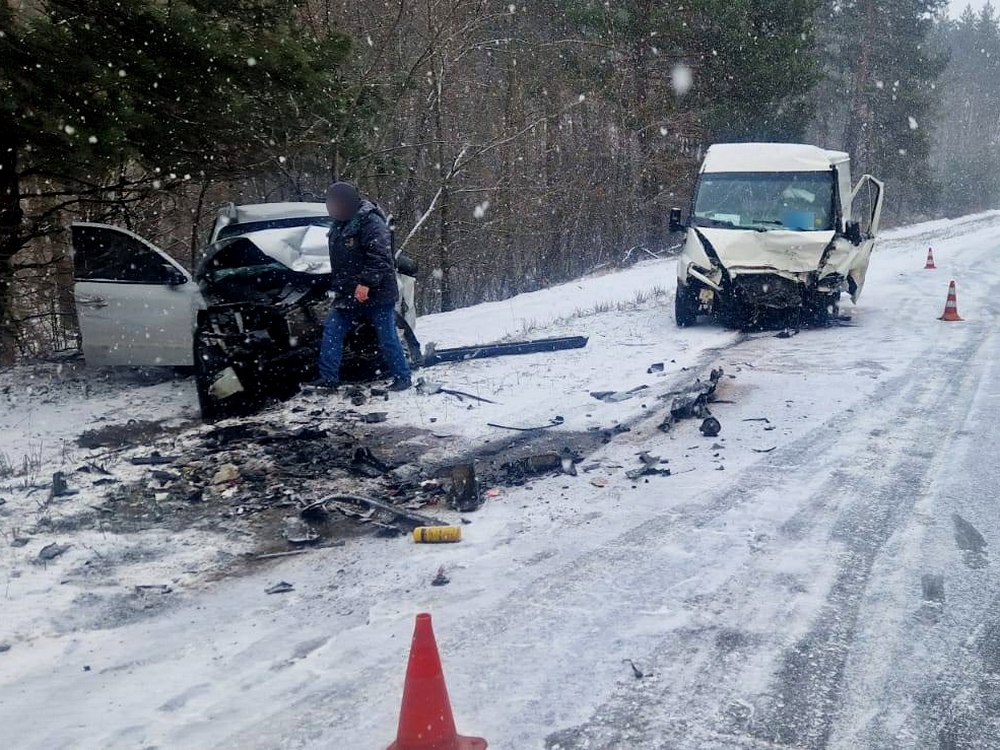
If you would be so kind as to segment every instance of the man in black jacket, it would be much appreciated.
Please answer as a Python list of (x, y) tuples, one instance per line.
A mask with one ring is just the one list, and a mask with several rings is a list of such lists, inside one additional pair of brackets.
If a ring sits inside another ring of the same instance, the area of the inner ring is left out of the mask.
[(331, 264), (331, 290), (335, 304), (326, 320), (319, 358), (320, 379), (313, 384), (321, 387), (336, 388), (339, 382), (344, 339), (359, 318), (365, 318), (373, 324), (377, 334), (380, 351), (386, 371), (393, 379), (391, 390), (402, 391), (411, 387), (411, 373), (396, 330), (395, 307), (399, 295), (395, 265), (386, 218), (373, 203), (362, 199), (356, 187), (346, 182), (338, 182), (330, 185), (326, 195), (327, 209), (334, 222), (329, 233), (329, 248)]

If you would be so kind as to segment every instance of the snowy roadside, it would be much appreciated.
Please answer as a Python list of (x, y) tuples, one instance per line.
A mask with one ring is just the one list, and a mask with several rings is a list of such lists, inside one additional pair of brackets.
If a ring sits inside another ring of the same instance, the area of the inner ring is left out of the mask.
[[(695, 597), (713, 580), (720, 584), (745, 561), (741, 552), (768, 542), (765, 531), (796, 511), (796, 497), (776, 497), (716, 522), (708, 511), (719, 490), (779, 450), (816, 430), (832, 429), (885, 382), (902, 377), (914, 361), (953, 346), (952, 332), (937, 322), (949, 272), (960, 278), (961, 310), (972, 322), (962, 337), (993, 321), (990, 303), (997, 273), (974, 273), (996, 249), (1000, 212), (892, 231), (874, 257), (865, 295), (850, 327), (803, 332), (789, 341), (764, 334), (743, 338), (710, 326), (677, 331), (668, 311), (674, 268), (668, 260), (421, 321), (421, 336), (445, 345), (481, 342), (530, 331), (591, 336), (586, 350), (430, 368), (424, 375), (496, 402), (496, 406), (414, 394), (360, 408), (387, 412), (388, 421), (443, 435), (438, 455), (510, 440), (510, 433), (486, 424), (532, 425), (563, 417), (558, 433), (582, 433), (631, 421), (663, 406), (655, 397), (714, 364), (729, 371), (716, 413), (725, 426), (721, 440), (705, 440), (689, 424), (666, 436), (646, 421), (590, 457), (598, 468), (577, 478), (551, 477), (506, 491), (473, 517), (462, 546), (420, 549), (403, 540), (356, 539), (221, 585), (209, 579), (251, 543), (212, 528), (120, 534), (60, 530), (59, 519), (73, 516), (100, 498), (91, 487), (38, 509), (45, 490), (19, 490), (18, 482), (41, 483), (56, 470), (71, 471), (104, 454), (74, 445), (81, 431), (105, 421), (193, 419), (194, 399), (186, 380), (119, 388), (71, 371), (42, 374), (30, 393), (7, 374), (0, 388), (9, 408), (0, 419), (0, 447), (16, 464), (31, 455), (29, 476), (3, 480), (0, 529), (33, 537), (22, 547), (3, 546), (0, 574), (5, 580), (0, 641), (11, 644), (0, 683), (0, 704), (16, 747), (125, 747), (139, 743), (169, 747), (377, 747), (391, 736), (411, 615), (423, 607), (434, 610), (448, 655), (446, 667), (458, 714), (502, 748), (538, 747), (550, 730), (582, 723), (618, 685), (622, 660), (648, 651), (664, 628), (689, 628), (708, 615), (696, 609), (655, 604), (659, 599)], [(833, 573), (821, 547), (788, 560), (785, 573), (812, 581), (790, 618), (790, 632), (803, 629)], [(634, 483), (623, 475), (643, 449), (668, 457), (675, 476)], [(591, 398), (590, 391), (627, 390), (648, 384), (650, 396), (608, 405)], [(275, 408), (272, 418), (293, 422), (317, 403), (312, 395)], [(695, 561), (686, 539), (670, 539), (672, 524), (697, 536), (706, 556)], [(121, 456), (106, 465), (117, 476), (140, 479), (149, 469), (129, 466)], [(66, 699), (46, 727), (31, 719), (42, 702)], [(296, 592), (279, 598), (263, 596), (264, 586), (282, 578), (295, 582)], [(431, 590), (426, 582), (440, 564), (455, 572), (451, 586)], [(42, 546), (54, 541), (73, 546), (46, 564), (35, 563)], [(167, 422), (168, 439), (183, 442), (204, 428)], [(920, 270), (927, 243), (933, 243), (941, 271), (933, 275)], [(135, 585), (170, 584), (172, 594), (136, 593)], [(672, 585), (643, 568), (655, 560)], [(691, 532), (690, 518), (701, 517), (709, 525)], [(510, 694), (509, 704), (498, 708), (491, 696)], [(588, 688), (579, 688), (582, 670), (590, 672)], [(665, 363), (663, 373), (646, 372), (656, 361)], [(622, 607), (634, 613), (627, 625), (620, 618)], [(601, 659), (579, 659), (592, 648)]]

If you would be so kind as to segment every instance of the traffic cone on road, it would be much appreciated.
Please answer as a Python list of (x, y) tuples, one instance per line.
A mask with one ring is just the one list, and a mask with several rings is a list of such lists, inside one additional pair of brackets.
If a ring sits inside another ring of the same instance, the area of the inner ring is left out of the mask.
[(485, 750), (488, 742), (481, 738), (462, 737), (457, 734), (437, 647), (429, 614), (423, 613), (417, 615), (405, 681), (397, 737), (388, 750)]
[(937, 268), (935, 264), (932, 248), (929, 248), (928, 251), (927, 258), (925, 266), (925, 270), (933, 270)]
[(943, 315), (939, 319), (943, 321), (952, 322), (956, 322), (964, 320), (958, 315), (957, 302), (956, 283), (953, 279), (950, 284), (946, 305)]

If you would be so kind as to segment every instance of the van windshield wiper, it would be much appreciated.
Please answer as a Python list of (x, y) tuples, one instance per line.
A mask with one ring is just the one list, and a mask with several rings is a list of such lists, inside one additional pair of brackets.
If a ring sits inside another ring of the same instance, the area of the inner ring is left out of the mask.
[(699, 226), (703, 226), (721, 228), (735, 228), (736, 224), (732, 222), (708, 217), (696, 217), (696, 224)]
[[(755, 230), (759, 232), (765, 232), (769, 226), (778, 227), (783, 227), (785, 226), (782, 221), (771, 219), (753, 219), (750, 223)], [(764, 226), (758, 226), (760, 225), (766, 225)]]

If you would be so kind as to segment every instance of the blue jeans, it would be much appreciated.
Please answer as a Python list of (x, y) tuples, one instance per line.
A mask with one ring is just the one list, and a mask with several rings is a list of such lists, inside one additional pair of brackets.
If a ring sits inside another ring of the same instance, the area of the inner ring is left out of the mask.
[(325, 322), (319, 357), (320, 378), (330, 383), (339, 383), (344, 341), (346, 336), (358, 319), (366, 319), (372, 323), (377, 335), (380, 353), (386, 370), (393, 378), (407, 379), (411, 377), (411, 372), (396, 330), (395, 317), (395, 306), (390, 304), (376, 306), (364, 305), (348, 308), (335, 308), (331, 310)]

